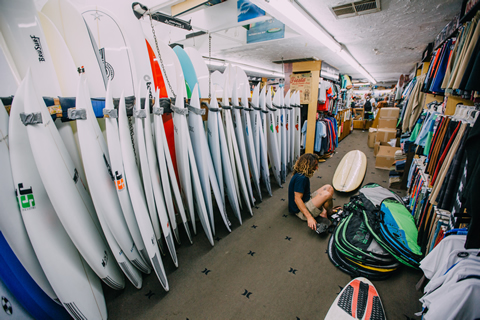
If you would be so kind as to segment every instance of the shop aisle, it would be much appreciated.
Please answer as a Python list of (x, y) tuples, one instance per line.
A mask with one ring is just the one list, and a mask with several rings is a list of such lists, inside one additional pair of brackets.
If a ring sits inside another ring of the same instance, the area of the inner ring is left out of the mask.
[[(319, 236), (308, 228), (305, 222), (288, 213), (287, 194), (288, 184), (292, 175), (289, 174), (283, 189), (273, 187), (273, 198), (264, 193), (262, 202), (253, 209), (254, 217), (244, 213), (241, 227), (232, 215), (232, 233), (228, 233), (218, 217), (216, 229), (215, 246), (211, 247), (200, 228), (191, 246), (183, 233), (182, 245), (178, 247), (179, 269), (175, 268), (168, 256), (163, 257), (171, 290), (166, 294), (153, 274), (144, 277), (143, 289), (138, 290), (128, 283), (125, 290), (118, 292), (103, 286), (110, 319), (273, 319), (323, 319), (337, 294), (352, 279), (333, 265), (328, 258), (326, 252), (329, 235)], [(381, 297), (388, 319), (398, 319), (415, 318), (414, 313), (421, 310), (420, 298), (422, 293), (414, 289), (423, 273), (403, 266), (399, 271), (386, 281), (373, 281)], [(356, 130), (339, 144), (335, 155), (320, 165), (318, 170), (311, 179), (312, 191), (326, 184), (331, 184), (334, 172), (342, 157), (351, 150), (358, 149), (366, 153), (368, 164), (364, 183), (374, 182), (388, 188), (388, 171), (375, 169), (373, 150), (367, 147), (367, 132)], [(344, 205), (354, 193), (342, 194), (335, 192), (334, 205)]]

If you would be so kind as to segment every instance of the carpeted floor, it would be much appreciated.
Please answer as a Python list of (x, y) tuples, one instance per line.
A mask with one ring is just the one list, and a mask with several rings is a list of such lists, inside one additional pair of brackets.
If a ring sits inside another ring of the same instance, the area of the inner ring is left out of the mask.
[[(306, 223), (287, 212), (287, 191), (291, 173), (282, 189), (272, 183), (273, 197), (263, 194), (263, 202), (257, 204), (252, 218), (244, 209), (242, 226), (231, 214), (232, 232), (228, 232), (217, 215), (215, 247), (209, 245), (199, 222), (193, 246), (188, 243), (184, 230), (180, 230), (183, 238), (182, 245), (176, 247), (180, 265), (176, 269), (169, 256), (163, 257), (171, 291), (165, 293), (154, 274), (145, 275), (142, 289), (137, 290), (129, 282), (124, 290), (116, 291), (104, 286), (104, 290), (110, 319), (287, 319), (323, 319), (338, 293), (352, 278), (340, 271), (329, 261), (326, 251), (329, 235), (320, 236), (308, 228)], [(403, 267), (387, 281), (373, 281), (381, 297), (388, 319), (404, 319), (415, 318), (414, 313), (422, 310), (418, 300), (422, 293), (415, 290), (415, 285), (422, 275), (421, 271)], [(325, 184), (330, 184), (337, 165), (348, 151), (358, 149), (366, 153), (368, 164), (364, 183), (375, 182), (388, 188), (388, 171), (375, 169), (373, 150), (367, 147), (367, 132), (356, 130), (340, 143), (335, 156), (320, 164), (318, 170), (311, 179), (311, 190), (315, 190)], [(334, 196), (334, 205), (343, 205), (355, 193), (343, 194), (336, 192)]]

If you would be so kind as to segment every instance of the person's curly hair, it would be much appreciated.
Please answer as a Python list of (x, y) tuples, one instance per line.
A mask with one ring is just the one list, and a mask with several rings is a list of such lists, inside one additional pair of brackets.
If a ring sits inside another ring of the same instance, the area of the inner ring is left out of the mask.
[(309, 153), (302, 155), (296, 162), (293, 169), (295, 171), (292, 173), (299, 173), (309, 178), (312, 177), (317, 167), (318, 163), (318, 156), (314, 154), (310, 153)]

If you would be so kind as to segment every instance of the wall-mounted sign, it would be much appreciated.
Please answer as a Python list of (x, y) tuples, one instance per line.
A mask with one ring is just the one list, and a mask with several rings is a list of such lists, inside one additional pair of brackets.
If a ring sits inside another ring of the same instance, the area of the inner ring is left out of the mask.
[(237, 22), (240, 22), (263, 16), (265, 15), (265, 11), (264, 11), (252, 3), (248, 0), (237, 0)]
[(303, 73), (301, 74), (290, 74), (290, 89), (293, 93), (293, 91), (300, 91), (300, 104), (307, 104), (310, 102), (312, 87), (312, 73)]
[(339, 70), (328, 64), (322, 61), (321, 66), (320, 77), (330, 80), (335, 81), (339, 81)]
[(285, 25), (278, 20), (274, 19), (269, 19), (271, 20), (267, 20), (251, 24), (249, 30), (247, 30), (247, 43), (253, 43), (266, 41), (284, 38), (285, 32)]

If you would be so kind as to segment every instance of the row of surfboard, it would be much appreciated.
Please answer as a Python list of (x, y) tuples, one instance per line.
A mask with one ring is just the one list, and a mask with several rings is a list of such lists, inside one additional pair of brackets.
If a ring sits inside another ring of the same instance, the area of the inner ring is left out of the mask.
[[(124, 7), (108, 0), (101, 3), (110, 10), (84, 0), (80, 11), (67, 0), (49, 0), (38, 12), (33, 0), (0, 0), (0, 64), (2, 68), (0, 96), (14, 96), (9, 116), (0, 104), (0, 229), (10, 248), (37, 285), (53, 300), (59, 301), (74, 319), (107, 319), (107, 311), (100, 280), (115, 289), (125, 288), (125, 275), (136, 288), (142, 288), (142, 273), (154, 271), (166, 291), (169, 287), (159, 247), (164, 242), (176, 267), (178, 263), (174, 241), (180, 242), (180, 223), (191, 243), (198, 219), (212, 247), (215, 230), (213, 197), (226, 228), (231, 231), (226, 202), (227, 197), (234, 217), (242, 224), (241, 209), (252, 214), (252, 205), (262, 196), (261, 183), (271, 193), (269, 164), (279, 187), (300, 154), (299, 95), (277, 91), (272, 101), (271, 92), (255, 88), (250, 104), (248, 80), (242, 69), (229, 66), (223, 74), (216, 72), (210, 78), (202, 57), (193, 49), (172, 48), (160, 42), (146, 40), (140, 25), (129, 6)], [(40, 303), (26, 308), (30, 314), (44, 313), (58, 319), (50, 305)], [(174, 114), (163, 114), (160, 102), (167, 97), (175, 97)], [(16, 289), (28, 293), (32, 286), (23, 275), (16, 274)], [(207, 96), (212, 89), (207, 122), (202, 121), (201, 99)], [(56, 107), (41, 97), (75, 97), (59, 99), (61, 107)], [(133, 117), (126, 117), (131, 96), (135, 97)], [(16, 297), (24, 306), (28, 305), (19, 293)], [(113, 97), (120, 97), (118, 107), (114, 106)], [(221, 95), (222, 103), (217, 105), (217, 94)], [(99, 109), (104, 118), (97, 121)], [(189, 105), (185, 105), (184, 98), (189, 98)], [(12, 269), (12, 260), (5, 259)], [(155, 98), (151, 107), (149, 97)]]

